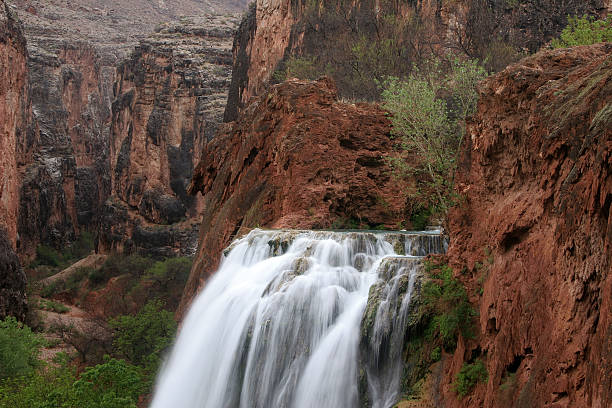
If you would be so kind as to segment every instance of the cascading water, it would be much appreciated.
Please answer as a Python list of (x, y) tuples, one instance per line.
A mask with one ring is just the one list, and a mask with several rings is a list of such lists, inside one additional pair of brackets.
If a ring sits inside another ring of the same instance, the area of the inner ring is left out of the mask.
[[(271, 231), (255, 230), (234, 242), (225, 252), (219, 269), (192, 305), (170, 357), (159, 377), (152, 408), (270, 408), (274, 407), (325, 408), (357, 407), (366, 399), (371, 407), (382, 408), (392, 406), (398, 398), (402, 364), (401, 355), (407, 317), (415, 285), (419, 282), (419, 259), (428, 253), (439, 253), (445, 251), (445, 243), (438, 232), (413, 234), (397, 233), (299, 231)], [(363, 371), (368, 378), (363, 386)]]

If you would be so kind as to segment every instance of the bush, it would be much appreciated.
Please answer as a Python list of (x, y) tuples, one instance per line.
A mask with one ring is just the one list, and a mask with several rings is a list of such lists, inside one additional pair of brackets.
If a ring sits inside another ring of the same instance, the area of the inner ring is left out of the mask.
[(38, 357), (40, 352), (40, 348), (45, 344), (44, 339), (31, 331), (29, 327), (19, 322), (14, 317), (7, 317), (4, 321), (0, 321), (0, 380), (12, 377), (30, 375), (40, 364)]
[(51, 266), (56, 267), (60, 266), (63, 262), (62, 258), (58, 251), (51, 247), (44, 245), (39, 245), (36, 250), (38, 264)]
[(463, 397), (470, 393), (478, 382), (486, 382), (488, 379), (488, 374), (485, 366), (481, 359), (477, 359), (474, 363), (470, 364), (464, 363), (464, 364), (457, 375), (455, 381), (452, 386), (454, 391), (461, 397)]
[(178, 257), (176, 258), (171, 258), (161, 261), (156, 262), (153, 266), (146, 270), (145, 275), (145, 279), (159, 283), (163, 286), (167, 286), (171, 282), (175, 282), (183, 286), (187, 281), (191, 270), (192, 262), (190, 258), (184, 257)]
[(558, 39), (554, 39), (550, 45), (554, 48), (562, 48), (583, 45), (589, 45), (597, 43), (612, 41), (612, 18), (608, 17), (605, 19), (599, 20), (585, 15), (582, 17), (572, 17), (568, 16), (568, 24)]
[(144, 378), (140, 369), (122, 360), (112, 359), (107, 356), (104, 363), (96, 366), (87, 368), (73, 386), (74, 392), (77, 399), (79, 401), (78, 406), (92, 408), (136, 408), (136, 404), (140, 395), (146, 390), (146, 384), (143, 380)]
[(109, 256), (100, 269), (89, 272), (89, 281), (95, 286), (100, 285), (108, 281), (110, 278), (126, 274), (128, 274), (135, 278), (139, 278), (144, 275), (145, 271), (152, 267), (155, 262), (154, 260), (136, 255), (123, 255), (115, 254)]
[(139, 368), (131, 365), (124, 361), (107, 358), (105, 363), (85, 369), (81, 377), (77, 378), (75, 370), (67, 366), (65, 361), (59, 363), (59, 367), (49, 367), (45, 370), (41, 370), (28, 377), (18, 377), (0, 382), (0, 406), (16, 408), (136, 408), (139, 396), (146, 391), (147, 384)]
[(465, 118), (475, 111), (478, 99), (476, 84), (486, 76), (486, 72), (476, 61), (468, 60), (451, 59), (445, 74), (442, 69), (442, 62), (434, 59), (425, 70), (415, 69), (406, 80), (390, 77), (384, 82), (383, 105), (391, 114), (392, 134), (398, 141), (398, 154), (388, 159), (399, 178), (409, 175), (420, 175), (418, 188), (408, 196), (419, 202), (436, 214), (444, 215), (453, 202), (454, 173), (458, 156), (465, 131)]
[(162, 301), (149, 301), (137, 315), (133, 316), (127, 315), (118, 317), (108, 322), (115, 331), (115, 339), (113, 344), (119, 355), (125, 358), (133, 364), (144, 366), (149, 373), (156, 372), (163, 354), (171, 344), (177, 329), (177, 325), (171, 312), (164, 310)]
[(289, 78), (295, 78), (307, 80), (314, 80), (320, 77), (322, 72), (316, 64), (314, 57), (298, 57), (292, 56), (283, 63), (284, 67), (278, 70), (274, 73), (273, 78), (276, 82), (281, 82)]
[(434, 342), (437, 338), (443, 347), (448, 350), (454, 349), (459, 333), (466, 338), (473, 338), (473, 317), (477, 314), (470, 304), (465, 288), (459, 281), (452, 276), (452, 269), (447, 265), (436, 265), (431, 262), (426, 262), (425, 267), (431, 278), (424, 286), (423, 293), (425, 310), (432, 316), (428, 329), (429, 336)]

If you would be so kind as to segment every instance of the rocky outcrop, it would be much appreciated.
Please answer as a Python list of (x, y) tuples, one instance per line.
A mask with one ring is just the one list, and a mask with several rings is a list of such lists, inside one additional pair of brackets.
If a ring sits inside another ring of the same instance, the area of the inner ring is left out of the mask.
[(384, 158), (385, 154), (391, 150), (390, 123), (383, 111), (375, 106), (364, 104), (353, 105), (339, 102), (334, 84), (328, 78), (313, 82), (293, 80), (272, 87), (269, 92), (253, 101), (239, 121), (224, 126), (216, 137), (205, 146), (190, 187), (191, 194), (201, 192), (204, 196), (204, 208), (198, 251), (182, 303), (182, 311), (216, 267), (221, 253), (234, 237), (256, 227), (317, 229), (334, 227), (349, 220), (371, 226), (381, 225), (396, 226), (404, 217), (405, 199)]
[(5, 317), (12, 316), (22, 321), (25, 320), (27, 310), (26, 289), (26, 277), (20, 265), (19, 260), (13, 249), (12, 244), (9, 240), (5, 230), (0, 226), (0, 320), (4, 320)]
[[(398, 51), (406, 52), (395, 68), (388, 70), (387, 75), (403, 76), (413, 63), (418, 63), (433, 52), (442, 55), (452, 52), (483, 60), (487, 59), (491, 69), (500, 69), (523, 51), (534, 52), (560, 33), (566, 24), (568, 15), (605, 14), (610, 6), (609, 0), (568, 1), (564, 2), (523, 0), (507, 1), (467, 0), (456, 1), (422, 0), (403, 0), (391, 2), (364, 0), (353, 2), (339, 2), (291, 0), (258, 0), (251, 4), (240, 26), (234, 42), (234, 69), (225, 116), (226, 122), (236, 120), (240, 111), (251, 98), (262, 93), (274, 79), (273, 74), (290, 56), (305, 56), (322, 63), (321, 72), (330, 73), (338, 83), (343, 97), (372, 99), (370, 93), (361, 94), (354, 84), (350, 94), (343, 88), (345, 65), (353, 65), (355, 69), (362, 69), (357, 65), (371, 63), (375, 53), (384, 54), (388, 49), (372, 50), (365, 61), (355, 60), (356, 54), (363, 51), (357, 43), (363, 37), (376, 40), (385, 29), (394, 32), (389, 39), (407, 42)], [(387, 55), (383, 64), (392, 64), (393, 55)], [(377, 74), (377, 68), (363, 73), (370, 75)]]
[[(446, 383), (442, 388), (447, 406), (524, 407), (604, 407), (612, 405), (612, 274), (612, 43), (591, 46), (543, 52), (525, 59), (486, 81), (481, 88), (478, 112), (468, 124), (468, 137), (457, 177), (457, 189), (465, 200), (450, 216), (451, 241), (448, 255), (456, 271), (467, 268), (465, 274), (457, 274), (474, 293), (473, 302), (479, 304), (479, 338), (461, 342), (447, 369)], [(449, 385), (463, 363), (477, 357), (485, 361), (489, 376), (487, 384), (478, 385), (473, 395), (458, 401)]]
[[(103, 247), (107, 250), (136, 246), (142, 248), (136, 241), (138, 236), (152, 232), (151, 226), (176, 224), (199, 215), (201, 198), (188, 195), (186, 190), (203, 144), (213, 136), (221, 122), (230, 79), (232, 35), (238, 19), (231, 15), (209, 15), (195, 18), (189, 23), (165, 27), (147, 39), (142, 41), (128, 60), (119, 67), (115, 91), (116, 98), (112, 106), (112, 117), (110, 157), (113, 198), (106, 203), (101, 240)], [(166, 249), (183, 247), (183, 251), (194, 248), (195, 232), (192, 223), (188, 221), (181, 227), (157, 227), (156, 241), (164, 242)], [(193, 237), (186, 240), (180, 230)]]
[(0, 171), (0, 227), (5, 228), (12, 246), (16, 247), (18, 237), (17, 228), (17, 223), (19, 204), (19, 186), (20, 182), (19, 167), (24, 154), (23, 149), (28, 143), (29, 111), (27, 59), (26, 41), (20, 24), (15, 14), (4, 1), (0, 0)]

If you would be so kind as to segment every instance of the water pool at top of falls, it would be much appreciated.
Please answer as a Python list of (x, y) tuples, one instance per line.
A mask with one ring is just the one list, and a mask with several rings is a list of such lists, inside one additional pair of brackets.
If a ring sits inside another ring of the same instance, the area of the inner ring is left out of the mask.
[[(256, 230), (237, 240), (224, 252), (219, 269), (193, 303), (170, 355), (160, 374), (151, 407), (156, 408), (285, 408), (352, 408), (360, 405), (360, 370), (367, 372), (367, 392), (371, 407), (388, 408), (398, 400), (402, 365), (401, 353), (408, 314), (414, 289), (420, 280), (421, 260), (424, 255), (444, 252), (447, 244), (439, 232), (355, 232), (272, 230)], [(368, 308), (371, 313), (366, 340), (362, 337)], [(369, 307), (368, 300), (376, 299), (375, 308)]]

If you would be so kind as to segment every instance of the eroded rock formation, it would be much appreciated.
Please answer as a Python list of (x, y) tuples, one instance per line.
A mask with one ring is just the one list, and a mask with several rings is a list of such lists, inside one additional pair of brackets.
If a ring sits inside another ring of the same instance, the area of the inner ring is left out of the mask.
[(276, 86), (249, 105), (240, 121), (225, 125), (216, 137), (204, 147), (200, 163), (196, 169), (190, 189), (191, 194), (201, 192), (204, 196), (204, 209), (198, 251), (182, 303), (184, 308), (216, 267), (221, 253), (233, 238), (255, 227), (316, 229), (333, 227), (338, 220), (353, 219), (372, 226), (379, 225), (396, 226), (404, 217), (405, 199), (384, 158), (385, 154), (391, 150), (390, 123), (383, 110), (371, 105), (342, 103), (338, 101), (335, 86), (328, 78), (313, 82), (293, 80)]
[[(141, 42), (129, 59), (119, 67), (115, 91), (116, 98), (112, 106), (111, 155), (112, 198), (106, 203), (102, 228), (102, 243), (106, 250), (115, 249), (159, 247), (161, 252), (190, 254), (194, 251), (197, 238), (197, 226), (190, 220), (200, 214), (200, 198), (187, 195), (186, 190), (203, 144), (213, 136), (222, 120), (223, 108), (227, 97), (232, 59), (231, 54), (232, 35), (238, 20), (232, 15), (209, 15), (195, 19), (191, 23), (166, 27)], [(153, 228), (156, 224), (173, 226)]]
[[(612, 405), (612, 263), (612, 43), (543, 52), (525, 59), (486, 81), (481, 88), (478, 112), (468, 124), (468, 138), (457, 178), (458, 192), (465, 197), (465, 204), (450, 214), (451, 239), (449, 257), (457, 272), (465, 267), (472, 274), (458, 275), (477, 295), (482, 284), (482, 296), (471, 299), (479, 305), (479, 339), (460, 343), (448, 370), (444, 388), (446, 406), (585, 407), (604, 407)], [(449, 386), (464, 360), (469, 361), (478, 356), (485, 361), (489, 376), (487, 384), (478, 386), (473, 395), (458, 401)]]

